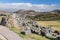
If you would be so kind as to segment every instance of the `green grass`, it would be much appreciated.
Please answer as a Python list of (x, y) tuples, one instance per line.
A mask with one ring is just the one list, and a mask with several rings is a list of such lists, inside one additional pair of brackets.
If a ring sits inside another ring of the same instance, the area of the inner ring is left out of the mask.
[(9, 29), (16, 33), (23, 38), (25, 36), (21, 34), (21, 31), (13, 26), (11, 27), (9, 27)]

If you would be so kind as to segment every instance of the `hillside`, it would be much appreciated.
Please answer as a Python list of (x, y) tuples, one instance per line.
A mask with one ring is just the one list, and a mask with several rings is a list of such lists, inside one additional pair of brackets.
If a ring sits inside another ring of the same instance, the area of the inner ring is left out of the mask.
[(29, 16), (34, 16), (40, 14), (40, 12), (37, 12), (33, 10), (19, 10), (13, 13), (22, 14), (27, 14)]
[(60, 10), (55, 10), (48, 12), (37, 12), (33, 10), (19, 10), (13, 13), (22, 14), (26, 14), (28, 15), (25, 17), (31, 18), (29, 19), (40, 21), (51, 21), (56, 20), (60, 20)]
[(27, 17), (33, 20), (37, 20), (41, 21), (39, 20), (46, 21), (51, 21), (56, 20), (60, 20), (60, 10), (53, 10), (55, 11), (47, 12), (43, 12), (38, 15), (33, 16), (29, 16)]

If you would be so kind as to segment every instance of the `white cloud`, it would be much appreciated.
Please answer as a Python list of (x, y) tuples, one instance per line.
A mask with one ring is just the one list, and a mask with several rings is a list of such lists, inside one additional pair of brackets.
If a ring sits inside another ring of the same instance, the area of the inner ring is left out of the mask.
[(49, 5), (45, 4), (37, 4), (25, 3), (0, 3), (0, 10), (6, 10), (13, 11), (21, 9), (31, 10), (40, 11), (49, 11), (54, 10), (60, 8), (60, 7), (56, 7), (58, 6), (54, 4)]

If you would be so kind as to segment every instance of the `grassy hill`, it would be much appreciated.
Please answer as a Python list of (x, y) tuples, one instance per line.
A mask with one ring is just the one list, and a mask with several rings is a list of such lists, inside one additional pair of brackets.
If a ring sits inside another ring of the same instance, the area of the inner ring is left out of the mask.
[(56, 11), (46, 12), (43, 13), (43, 11), (41, 14), (33, 16), (29, 16), (27, 17), (33, 20), (42, 21), (51, 21), (56, 20), (60, 20), (60, 11), (58, 10), (54, 10)]
[(60, 10), (55, 10), (48, 12), (37, 12), (33, 10), (19, 10), (13, 13), (22, 14), (27, 14), (27, 17), (33, 20), (40, 21), (51, 21), (56, 20), (60, 20)]

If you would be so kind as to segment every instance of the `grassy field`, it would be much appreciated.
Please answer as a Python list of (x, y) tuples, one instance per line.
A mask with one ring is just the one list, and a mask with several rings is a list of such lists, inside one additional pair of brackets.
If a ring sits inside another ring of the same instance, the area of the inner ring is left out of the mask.
[(37, 21), (37, 23), (39, 26), (48, 27), (52, 27), (52, 29), (57, 30), (59, 30), (60, 32), (60, 21)]

